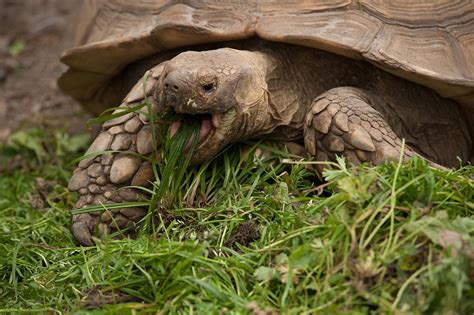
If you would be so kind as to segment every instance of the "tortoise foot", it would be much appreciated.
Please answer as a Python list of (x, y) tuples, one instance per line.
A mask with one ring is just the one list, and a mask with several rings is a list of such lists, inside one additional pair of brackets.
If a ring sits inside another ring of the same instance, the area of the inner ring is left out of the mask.
[[(131, 112), (108, 121), (103, 124), (103, 130), (94, 141), (79, 164), (68, 184), (68, 190), (79, 193), (79, 198), (75, 206), (76, 210), (91, 206), (103, 206), (103, 210), (78, 214), (73, 216), (72, 223), (72, 232), (80, 244), (89, 246), (94, 244), (94, 237), (100, 238), (112, 233), (127, 235), (134, 234), (138, 223), (146, 214), (146, 209), (138, 207), (127, 207), (126, 203), (144, 199), (147, 195), (141, 190), (129, 186), (149, 187), (154, 177), (151, 164), (148, 160), (152, 155), (155, 141), (153, 141), (152, 130), (144, 107), (138, 112)], [(130, 93), (121, 107), (127, 109), (132, 106), (136, 106), (145, 96), (137, 97), (143, 89), (141, 80)], [(124, 203), (124, 207), (119, 209), (107, 209), (107, 204)], [(156, 111), (157, 105), (153, 104), (151, 110)]]

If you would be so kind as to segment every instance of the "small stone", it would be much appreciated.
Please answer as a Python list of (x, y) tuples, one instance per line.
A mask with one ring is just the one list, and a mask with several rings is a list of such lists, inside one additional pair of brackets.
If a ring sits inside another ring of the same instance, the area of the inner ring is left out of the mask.
[(93, 163), (93, 164), (89, 166), (87, 170), (87, 174), (92, 177), (96, 178), (102, 175), (103, 173), (103, 168), (101, 164), (99, 163)]
[(317, 130), (325, 134), (327, 134), (331, 125), (332, 117), (328, 112), (323, 112), (313, 117), (313, 127)]
[(106, 183), (107, 185), (107, 180), (105, 176), (101, 176), (96, 179), (96, 183), (101, 186), (105, 185)]
[(137, 132), (142, 125), (142, 123), (138, 117), (136, 116), (134, 117), (125, 123), (124, 128), (126, 132), (131, 133), (133, 134)]
[(71, 191), (77, 191), (82, 188), (85, 188), (89, 183), (89, 177), (87, 174), (87, 170), (83, 170), (74, 174), (71, 178), (68, 184), (68, 189)]
[[(110, 133), (106, 132), (102, 132), (94, 141), (87, 151), (85, 155), (92, 154), (102, 152), (108, 150), (113, 137)], [(90, 157), (80, 161), (79, 166), (79, 167), (86, 168), (92, 163), (95, 157)]]
[(323, 142), (322, 142), (324, 147), (330, 151), (335, 152), (342, 152), (344, 149), (344, 144), (343, 140), (339, 137), (334, 135), (329, 135), (324, 138)]
[(128, 149), (130, 145), (131, 141), (131, 136), (128, 134), (120, 134), (116, 136), (112, 143), (111, 148), (112, 150), (117, 151), (122, 151)]
[(347, 142), (355, 147), (355, 148), (371, 152), (374, 152), (376, 149), (371, 137), (369, 133), (364, 129), (360, 126), (356, 125), (353, 130), (349, 133), (343, 136), (343, 139)]
[(323, 98), (320, 99), (316, 101), (312, 108), (311, 112), (314, 114), (317, 114), (323, 111), (331, 103), (328, 99), (323, 97)]
[(105, 174), (109, 174), (110, 172), (111, 166), (105, 166), (104, 171)]
[(151, 185), (151, 182), (153, 178), (153, 170), (151, 164), (148, 162), (144, 162), (140, 167), (134, 176), (131, 183), (132, 186), (139, 186), (146, 187)]
[(82, 195), (87, 195), (88, 193), (88, 189), (86, 188), (82, 188), (78, 190), (79, 194)]
[(348, 122), (348, 116), (345, 114), (340, 112), (336, 114), (334, 118), (334, 123), (338, 128), (344, 132), (348, 132), (349, 131)]
[(116, 125), (118, 126), (114, 126), (108, 129), (108, 132), (113, 135), (119, 134), (124, 132), (124, 130), (125, 130), (123, 125)]
[(153, 148), (153, 143), (152, 134), (149, 126), (145, 126), (138, 132), (137, 137), (137, 150), (139, 154), (146, 155), (152, 152)]
[(123, 183), (130, 179), (135, 174), (138, 169), (140, 165), (140, 159), (137, 157), (129, 155), (118, 155), (112, 165), (110, 172), (110, 182), (117, 184)]
[(99, 186), (95, 184), (91, 184), (93, 185), (89, 185), (89, 191), (94, 194), (100, 193), (100, 191), (101, 191)]

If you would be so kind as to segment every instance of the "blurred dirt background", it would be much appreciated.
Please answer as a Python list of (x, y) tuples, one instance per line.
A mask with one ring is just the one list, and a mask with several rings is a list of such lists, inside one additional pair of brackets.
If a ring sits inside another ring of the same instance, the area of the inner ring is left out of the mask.
[(73, 46), (75, 28), (81, 0), (0, 0), (0, 142), (5, 141), (16, 129), (33, 127), (50, 128), (61, 128), (69, 132), (74, 133), (85, 131), (85, 122), (89, 117), (81, 109), (79, 105), (70, 98), (62, 94), (56, 85), (56, 80), (66, 67), (60, 63), (59, 59), (64, 50)]

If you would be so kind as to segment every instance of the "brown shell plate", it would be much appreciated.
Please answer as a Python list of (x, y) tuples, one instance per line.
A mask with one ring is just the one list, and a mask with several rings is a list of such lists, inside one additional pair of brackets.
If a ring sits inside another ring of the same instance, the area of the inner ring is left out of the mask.
[(208, 0), (169, 1), (163, 0), (117, 0), (101, 1), (88, 0), (84, 6), (76, 40), (78, 46), (65, 52), (61, 60), (71, 68), (59, 80), (60, 87), (67, 93), (79, 100), (89, 109), (94, 106), (93, 100), (103, 87), (127, 65), (142, 58), (175, 48), (199, 44), (259, 37), (265, 40), (290, 43), (321, 49), (357, 59), (364, 59), (385, 70), (406, 79), (428, 86), (443, 96), (451, 98), (468, 107), (470, 111), (474, 108), (474, 1), (468, 0), (409, 1), (403, 0), (249, 0)]

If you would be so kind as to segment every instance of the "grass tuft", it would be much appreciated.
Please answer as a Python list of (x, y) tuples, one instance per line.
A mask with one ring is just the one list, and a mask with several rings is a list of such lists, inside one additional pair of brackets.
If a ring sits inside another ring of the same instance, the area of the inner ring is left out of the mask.
[[(89, 312), (91, 308), (99, 308), (101, 313), (161, 312), (174, 314), (259, 313), (311, 314), (318, 313), (386, 313), (469, 314), (474, 312), (474, 195), (473, 166), (447, 171), (431, 168), (425, 161), (415, 158), (403, 164), (389, 163), (375, 167), (362, 166), (352, 167), (339, 160), (334, 168), (325, 172), (326, 184), (316, 182), (314, 175), (301, 164), (285, 164), (289, 154), (275, 149), (267, 158), (256, 154), (264, 145), (254, 142), (251, 147), (240, 145), (229, 147), (212, 161), (180, 171), (176, 166), (179, 158), (168, 154), (169, 162), (155, 166), (161, 178), (152, 190), (152, 198), (145, 204), (154, 210), (153, 229), (145, 229), (136, 240), (106, 240), (94, 247), (77, 247), (69, 230), (70, 214), (75, 199), (64, 188), (72, 167), (64, 163), (76, 157), (78, 151), (41, 155), (35, 146), (10, 144), (0, 148), (0, 157), (21, 156), (26, 162), (15, 169), (4, 173), (0, 179), (0, 302), (0, 312), (30, 311)], [(71, 139), (64, 136), (44, 138), (52, 141), (42, 147), (59, 148), (61, 139)], [(159, 183), (172, 187), (173, 195), (164, 203), (165, 192)], [(36, 195), (44, 203), (31, 202)]]

